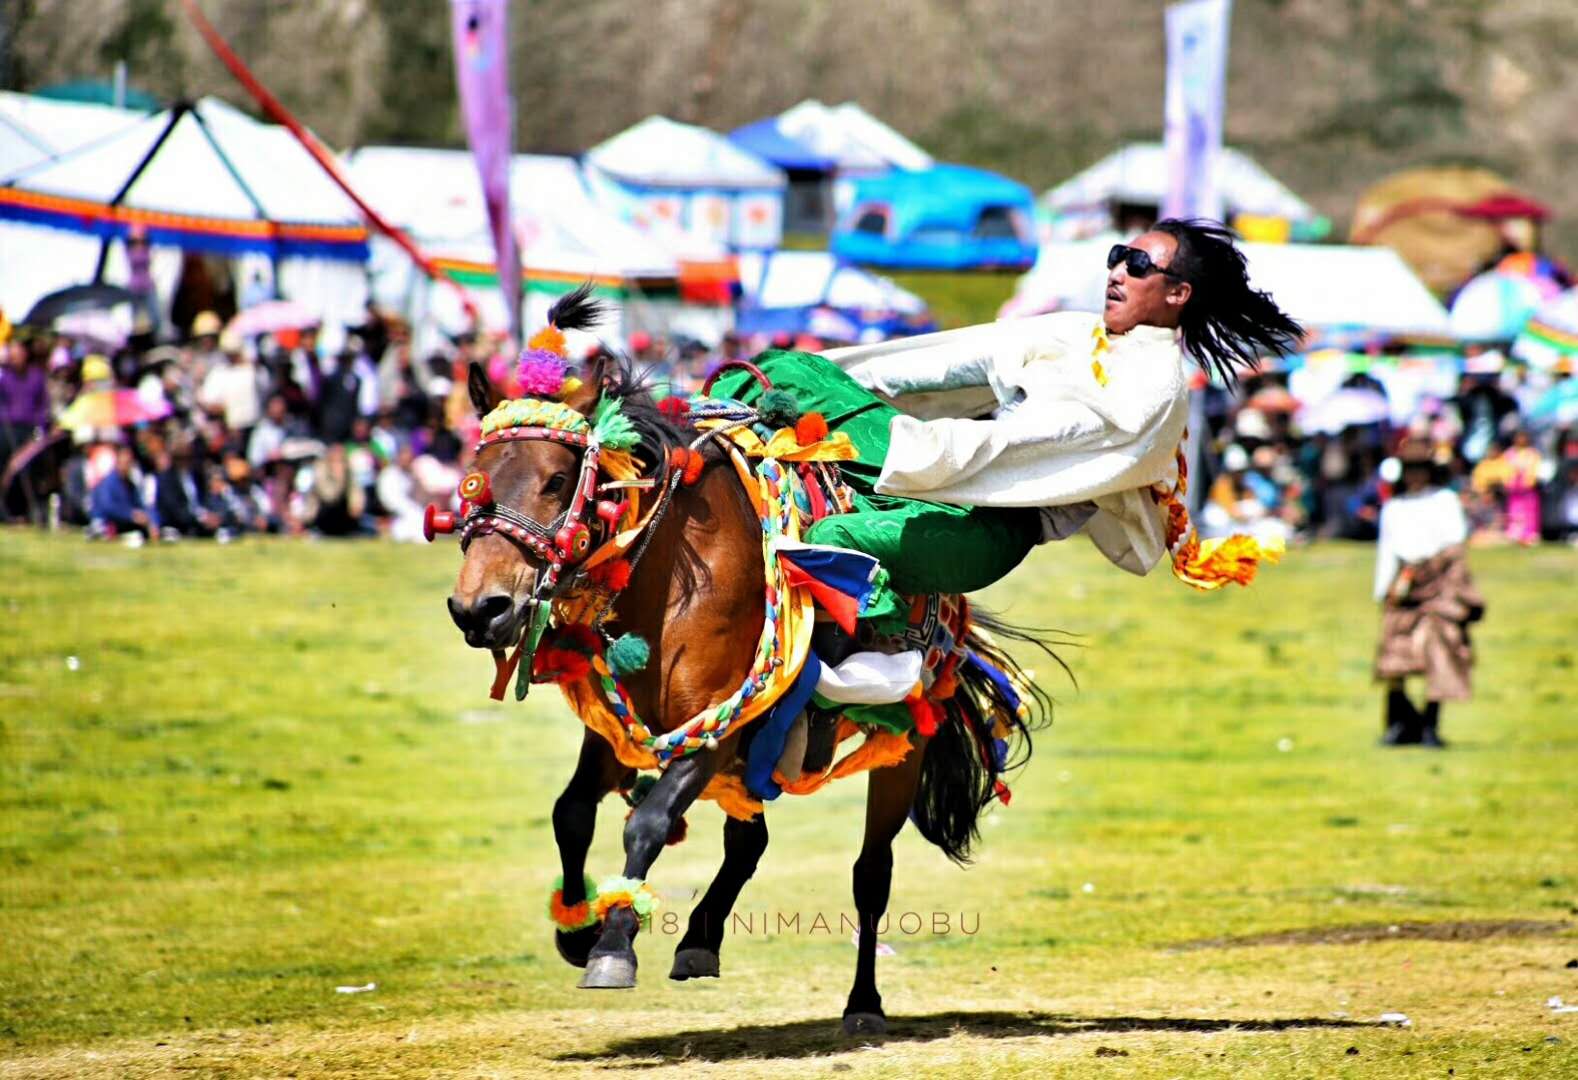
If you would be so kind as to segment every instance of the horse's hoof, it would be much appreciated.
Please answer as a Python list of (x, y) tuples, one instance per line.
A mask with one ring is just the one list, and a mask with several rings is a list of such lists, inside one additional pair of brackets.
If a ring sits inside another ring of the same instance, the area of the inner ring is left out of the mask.
[(599, 923), (573, 932), (555, 931), (554, 941), (557, 952), (566, 962), (575, 967), (584, 968), (587, 964), (590, 953), (600, 937), (603, 924)]
[(669, 977), (673, 980), (682, 981), (693, 978), (717, 978), (720, 974), (720, 960), (718, 954), (701, 948), (686, 948), (677, 950)]
[(881, 1013), (856, 1012), (844, 1014), (842, 1022), (843, 1035), (854, 1037), (865, 1036), (881, 1036), (887, 1034), (886, 1018)]
[(590, 958), (578, 987), (584, 989), (630, 989), (637, 986), (635, 957), (616, 954), (606, 954)]

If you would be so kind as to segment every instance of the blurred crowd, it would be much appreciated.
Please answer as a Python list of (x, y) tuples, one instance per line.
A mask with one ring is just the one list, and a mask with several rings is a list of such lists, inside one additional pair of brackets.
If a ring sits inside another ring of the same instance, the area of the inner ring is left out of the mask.
[[(416, 356), (405, 324), (370, 307), (363, 324), (353, 328), (338, 348), (323, 349), (313, 326), (241, 339), (223, 331), (215, 314), (199, 313), (180, 346), (134, 341), (108, 355), (66, 335), (9, 329), (0, 347), (0, 462), (4, 462), (2, 518), (84, 528), (90, 537), (119, 537), (130, 543), (210, 537), (224, 543), (249, 532), (338, 537), (384, 535), (403, 541), (420, 540), (426, 503), (450, 504), (478, 435), (479, 423), (466, 389), (466, 369), (476, 360), (508, 391), (513, 366), (499, 337), (466, 336), (440, 352)], [(625, 344), (638, 365), (652, 367), (661, 391), (693, 392), (722, 357), (743, 357), (747, 345), (730, 334), (719, 351), (636, 332)]]
[[(449, 504), (477, 437), (478, 421), (466, 391), (465, 367), (475, 359), (507, 390), (512, 366), (500, 338), (466, 337), (431, 355), (416, 356), (405, 324), (370, 307), (364, 322), (330, 350), (311, 326), (238, 339), (211, 312), (198, 314), (181, 345), (130, 344), (104, 356), (92, 343), (53, 333), (12, 332), (0, 348), (0, 461), (8, 461), (1, 493), (5, 518), (84, 528), (93, 537), (122, 537), (131, 543), (201, 537), (227, 541), (247, 533), (420, 539), (426, 503)], [(1518, 367), (1464, 375), (1455, 396), (1422, 399), (1407, 425), (1364, 416), (1336, 431), (1302, 432), (1301, 411), (1279, 372), (1258, 376), (1233, 393), (1210, 387), (1205, 398), (1208, 437), (1198, 466), (1199, 522), (1207, 536), (1243, 532), (1293, 542), (1321, 537), (1371, 540), (1400, 469), (1392, 452), (1408, 435), (1427, 439), (1463, 501), (1477, 544), (1578, 540), (1578, 429), (1528, 421), (1532, 394), (1549, 388), (1524, 381)], [(660, 391), (694, 393), (721, 360), (746, 357), (765, 347), (820, 348), (816, 340), (725, 338), (718, 349), (636, 332), (623, 344), (637, 364), (651, 369)], [(1385, 388), (1365, 374), (1354, 374), (1343, 392), (1384, 396)]]
[[(1209, 441), (1202, 461), (1207, 483), (1199, 520), (1208, 536), (1242, 532), (1293, 542), (1318, 538), (1376, 540), (1381, 506), (1394, 492), (1403, 471), (1395, 453), (1404, 440), (1419, 439), (1429, 443), (1433, 459), (1461, 500), (1470, 525), (1472, 545), (1535, 544), (1542, 540), (1578, 543), (1578, 425), (1532, 421), (1531, 409), (1538, 397), (1551, 392), (1551, 379), (1529, 379), (1527, 370), (1510, 366), (1498, 371), (1464, 373), (1454, 395), (1420, 400), (1405, 424), (1381, 418), (1331, 431), (1301, 432), (1297, 406), (1279, 373), (1250, 379), (1236, 396), (1212, 392), (1208, 412)], [(1384, 385), (1366, 374), (1355, 374), (1347, 380), (1342, 392), (1385, 398)]]

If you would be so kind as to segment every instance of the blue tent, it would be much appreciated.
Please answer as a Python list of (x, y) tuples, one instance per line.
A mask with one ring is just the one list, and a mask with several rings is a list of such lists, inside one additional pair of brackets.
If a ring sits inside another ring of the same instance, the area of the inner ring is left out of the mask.
[(1031, 191), (1023, 185), (985, 170), (954, 164), (941, 164), (920, 172), (900, 170), (856, 182), (852, 206), (833, 231), (829, 247), (839, 258), (856, 263), (898, 268), (949, 270), (1000, 268), (1025, 270), (1035, 263), (1037, 252)]
[(817, 154), (804, 144), (784, 134), (778, 126), (776, 118), (769, 117), (739, 128), (729, 134), (729, 139), (743, 149), (789, 172), (806, 172), (829, 173), (835, 169), (837, 163), (831, 159)]

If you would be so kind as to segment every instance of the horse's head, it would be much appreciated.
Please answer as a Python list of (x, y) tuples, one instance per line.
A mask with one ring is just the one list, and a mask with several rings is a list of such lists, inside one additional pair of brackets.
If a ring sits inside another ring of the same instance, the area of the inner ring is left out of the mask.
[[(447, 604), (452, 618), (472, 647), (503, 649), (515, 643), (549, 564), (539, 546), (554, 543), (559, 520), (570, 506), (581, 475), (582, 447), (545, 438), (489, 442), (479, 450), (471, 470), (484, 476), (490, 502), (511, 522), (522, 521), (536, 524), (543, 532), (510, 532), (508, 527), (475, 532), (466, 544), (459, 578)], [(605, 364), (599, 360), (586, 371), (581, 386), (564, 398), (564, 404), (585, 416), (592, 414), (605, 377)], [(467, 389), (480, 416), (487, 416), (503, 398), (478, 363), (471, 364)]]

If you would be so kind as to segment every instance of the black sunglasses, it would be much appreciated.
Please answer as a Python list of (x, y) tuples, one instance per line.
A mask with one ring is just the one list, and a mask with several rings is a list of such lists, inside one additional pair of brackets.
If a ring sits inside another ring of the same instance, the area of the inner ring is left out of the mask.
[(1159, 272), (1170, 278), (1182, 280), (1182, 275), (1155, 264), (1147, 251), (1122, 244), (1116, 244), (1109, 250), (1106, 267), (1111, 270), (1120, 262), (1125, 262), (1128, 276), (1139, 279), (1145, 278), (1153, 272)]

